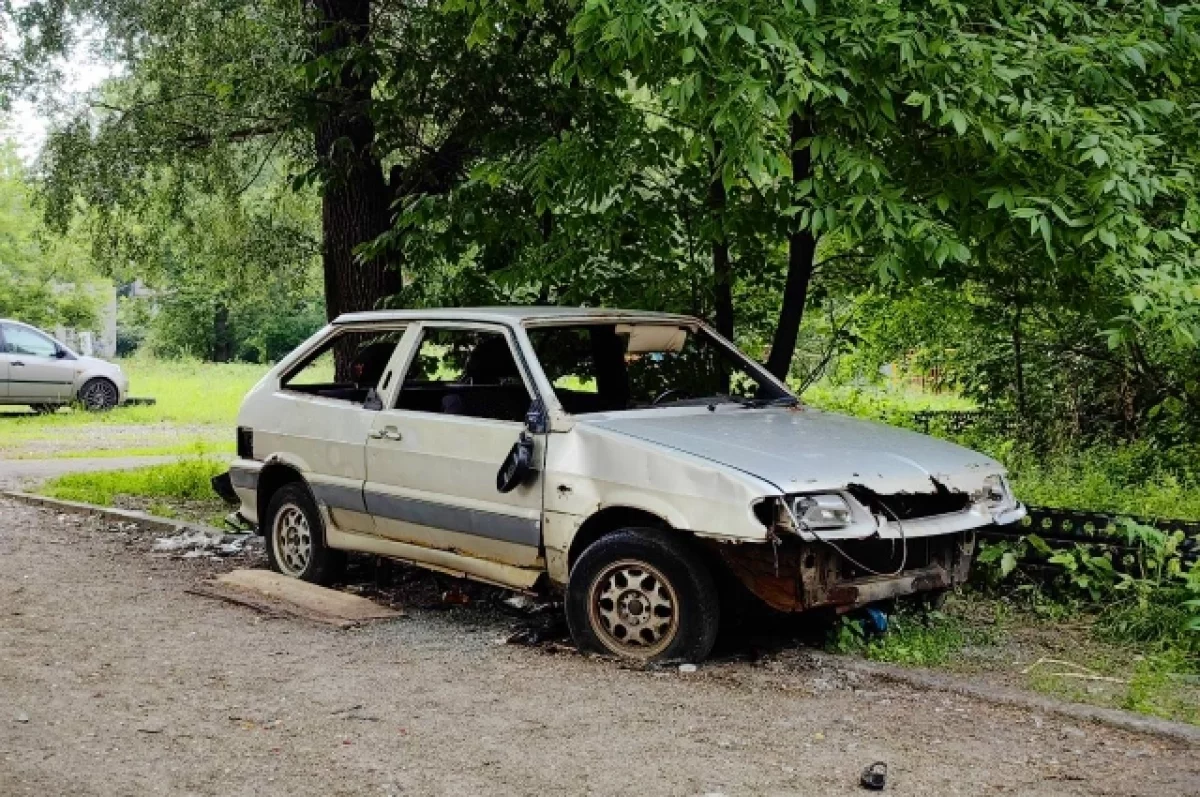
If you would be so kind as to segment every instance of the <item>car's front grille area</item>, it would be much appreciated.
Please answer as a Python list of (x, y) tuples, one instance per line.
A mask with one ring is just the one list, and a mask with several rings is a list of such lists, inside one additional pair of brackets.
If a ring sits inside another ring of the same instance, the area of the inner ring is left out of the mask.
[(913, 520), (961, 512), (967, 510), (971, 504), (971, 497), (965, 493), (951, 491), (940, 484), (936, 484), (936, 491), (929, 493), (902, 493), (886, 495), (880, 495), (869, 489), (858, 485), (852, 485), (849, 489), (852, 495), (874, 514), (882, 516), (890, 520)]

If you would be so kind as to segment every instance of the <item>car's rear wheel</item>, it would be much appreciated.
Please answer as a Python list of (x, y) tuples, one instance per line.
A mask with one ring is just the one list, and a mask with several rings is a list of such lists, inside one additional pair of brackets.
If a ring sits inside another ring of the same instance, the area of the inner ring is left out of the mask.
[(284, 575), (319, 584), (330, 583), (340, 574), (344, 560), (343, 553), (326, 548), (323, 521), (312, 497), (301, 483), (289, 483), (279, 488), (270, 498), (264, 528), (267, 538), (265, 547), (271, 568)]
[(669, 660), (699, 662), (709, 654), (716, 639), (720, 613), (716, 587), (704, 559), (681, 541), (647, 529), (623, 529), (601, 538), (582, 553), (570, 572), (566, 601), (567, 621), (577, 645), (582, 649), (646, 661)]
[(106, 411), (116, 406), (119, 400), (119, 392), (113, 381), (100, 377), (88, 380), (80, 389), (78, 395), (80, 403), (89, 411)]

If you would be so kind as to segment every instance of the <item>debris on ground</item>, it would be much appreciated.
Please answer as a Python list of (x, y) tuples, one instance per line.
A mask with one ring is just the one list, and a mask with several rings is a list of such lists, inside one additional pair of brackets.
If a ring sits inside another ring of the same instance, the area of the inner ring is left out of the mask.
[(501, 605), (521, 615), (537, 615), (552, 612), (556, 612), (561, 608), (561, 603), (555, 601), (541, 600), (522, 593), (515, 593), (500, 600)]
[(442, 593), (441, 600), (443, 604), (454, 605), (468, 605), (471, 601), (471, 597), (465, 592), (459, 589), (450, 589)]
[(690, 663), (679, 664), (678, 671), (682, 674), (689, 674), (697, 672), (697, 665)]
[(211, 557), (239, 555), (255, 542), (261, 540), (254, 534), (228, 534), (215, 529), (189, 529), (172, 536), (156, 538), (151, 548), (152, 553), (171, 553), (185, 559), (207, 556)]
[(887, 763), (879, 761), (872, 764), (863, 770), (860, 780), (860, 785), (866, 789), (879, 791), (885, 788), (887, 768)]

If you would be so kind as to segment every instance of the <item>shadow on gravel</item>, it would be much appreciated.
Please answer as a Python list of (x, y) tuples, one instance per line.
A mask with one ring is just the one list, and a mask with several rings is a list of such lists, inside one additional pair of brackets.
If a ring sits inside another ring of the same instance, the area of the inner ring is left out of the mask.
[[(397, 609), (447, 612), (467, 626), (488, 627), (509, 643), (543, 648), (550, 652), (574, 651), (560, 601), (533, 597), (377, 557), (351, 557), (343, 582), (334, 587)], [(730, 595), (727, 603), (731, 608), (723, 618), (721, 634), (709, 661), (714, 663), (739, 661), (752, 662), (789, 650), (822, 645), (837, 616), (819, 612), (797, 615), (776, 612), (758, 603), (748, 595)]]

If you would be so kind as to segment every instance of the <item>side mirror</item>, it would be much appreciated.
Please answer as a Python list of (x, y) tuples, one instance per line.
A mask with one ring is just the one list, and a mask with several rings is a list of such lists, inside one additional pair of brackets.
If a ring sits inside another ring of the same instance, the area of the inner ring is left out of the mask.
[(533, 470), (534, 440), (524, 431), (517, 442), (513, 445), (497, 473), (496, 480), (496, 487), (499, 492), (504, 493), (510, 492), (526, 481)]
[(55, 352), (55, 359), (65, 359), (69, 357), (69, 353), (65, 348), (60, 345), (56, 345)]
[(362, 408), (369, 411), (381, 411), (384, 409), (382, 400), (375, 388), (368, 389)]
[(544, 404), (540, 399), (535, 399), (531, 404), (525, 415), (525, 426), (527, 431), (534, 434), (539, 434), (549, 432), (549, 421)]

